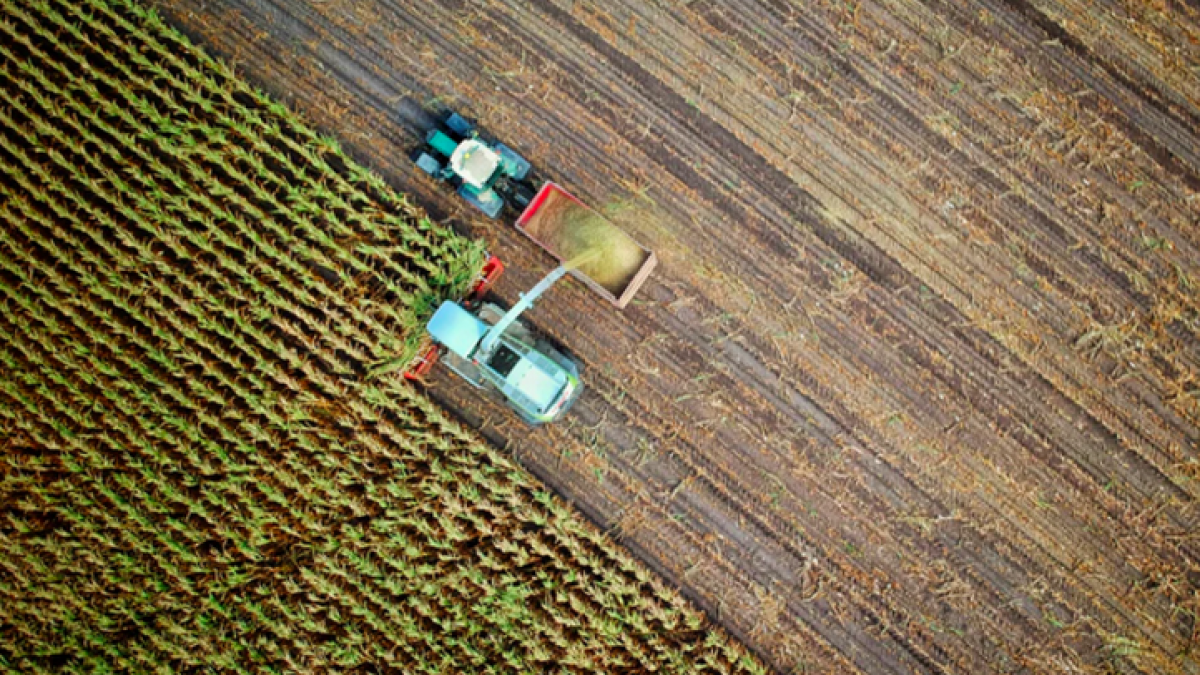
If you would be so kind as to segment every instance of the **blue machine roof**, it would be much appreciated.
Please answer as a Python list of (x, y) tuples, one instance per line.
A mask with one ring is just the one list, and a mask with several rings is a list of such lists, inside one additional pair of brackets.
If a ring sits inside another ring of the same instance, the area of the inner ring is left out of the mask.
[(455, 302), (446, 300), (439, 308), (427, 325), (427, 329), (434, 339), (462, 358), (467, 359), (488, 330), (488, 326)]

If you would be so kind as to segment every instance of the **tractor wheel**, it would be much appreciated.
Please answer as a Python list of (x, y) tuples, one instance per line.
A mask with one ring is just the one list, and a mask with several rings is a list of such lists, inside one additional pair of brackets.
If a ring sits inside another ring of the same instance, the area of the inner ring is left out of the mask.
[(446, 127), (463, 139), (468, 138), (474, 130), (474, 126), (456, 112), (449, 112), (444, 121)]

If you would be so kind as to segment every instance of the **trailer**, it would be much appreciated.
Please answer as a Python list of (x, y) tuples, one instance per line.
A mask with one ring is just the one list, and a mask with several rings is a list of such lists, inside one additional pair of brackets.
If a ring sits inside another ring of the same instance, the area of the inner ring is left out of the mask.
[[(569, 273), (620, 309), (630, 302), (657, 264), (657, 256), (557, 184), (547, 181), (515, 222), (517, 228), (561, 263), (567, 263), (587, 253), (587, 247), (579, 244), (600, 242), (600, 257), (573, 269)], [(572, 228), (589, 228), (585, 236), (573, 236)]]

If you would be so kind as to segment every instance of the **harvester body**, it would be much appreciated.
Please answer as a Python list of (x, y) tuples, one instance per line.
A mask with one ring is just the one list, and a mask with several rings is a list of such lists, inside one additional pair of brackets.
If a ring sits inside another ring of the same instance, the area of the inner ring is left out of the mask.
[(514, 308), (507, 311), (492, 303), (484, 303), (472, 311), (452, 301), (444, 301), (428, 324), (428, 330), (435, 341), (447, 348), (442, 360), (451, 370), (476, 387), (490, 387), (500, 392), (523, 420), (532, 425), (553, 421), (565, 413), (582, 392), (578, 363), (535, 335), (525, 324), (515, 319)]

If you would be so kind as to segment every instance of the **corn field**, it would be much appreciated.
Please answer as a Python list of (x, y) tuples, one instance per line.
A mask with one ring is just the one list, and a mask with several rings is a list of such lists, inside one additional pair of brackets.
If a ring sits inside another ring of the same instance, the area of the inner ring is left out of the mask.
[(441, 227), (322, 137), (138, 6), (119, 0), (48, 1), (0, 0), (0, 221), (0, 667), (15, 672), (128, 672), (198, 670), (272, 672), (361, 669), (365, 672), (762, 672), (761, 666), (687, 603), (505, 457), (451, 421), (395, 372), (419, 348), (422, 322), (440, 299), (462, 295), (482, 261), (482, 248)]

